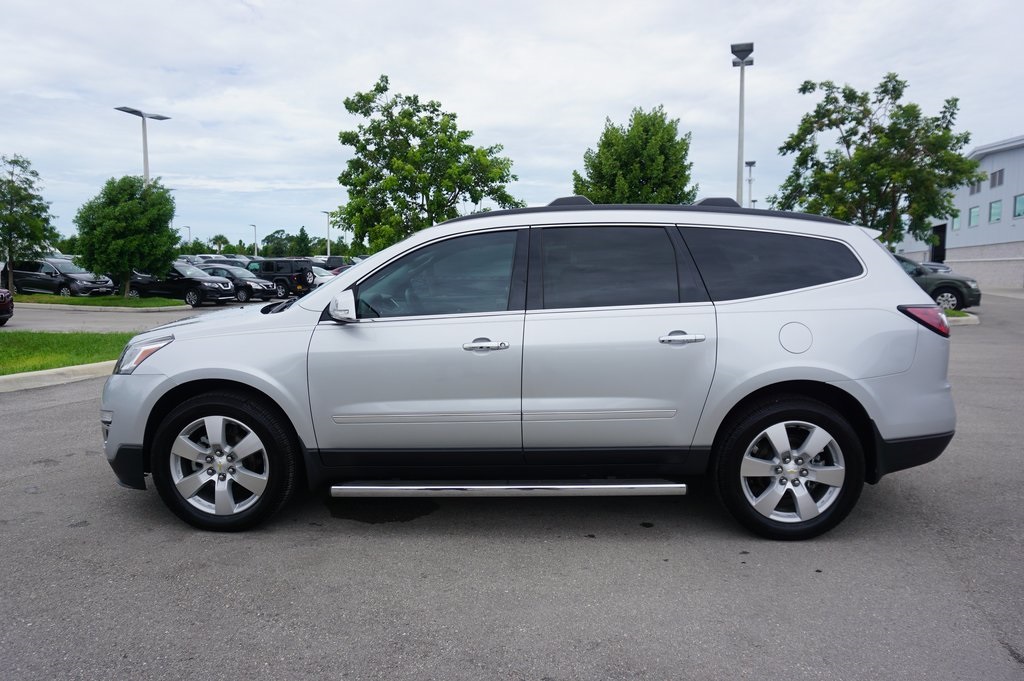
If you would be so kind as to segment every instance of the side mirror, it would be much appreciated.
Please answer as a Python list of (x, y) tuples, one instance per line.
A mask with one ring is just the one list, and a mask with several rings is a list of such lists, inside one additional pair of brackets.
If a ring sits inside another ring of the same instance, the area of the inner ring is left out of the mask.
[(352, 290), (348, 289), (341, 292), (334, 297), (329, 304), (328, 313), (332, 319), (340, 323), (344, 324), (357, 322), (356, 305)]

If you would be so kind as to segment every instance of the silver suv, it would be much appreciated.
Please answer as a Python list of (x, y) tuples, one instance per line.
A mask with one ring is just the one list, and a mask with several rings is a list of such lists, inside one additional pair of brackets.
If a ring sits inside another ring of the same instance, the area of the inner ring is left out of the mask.
[(147, 473), (172, 512), (204, 530), (241, 530), (267, 519), (303, 487), (329, 488), (334, 496), (680, 494), (690, 476), (705, 475), (733, 517), (755, 533), (777, 539), (811, 538), (835, 526), (854, 506), (864, 483), (938, 457), (954, 435), (955, 415), (947, 374), (949, 331), (944, 313), (905, 273), (869, 230), (814, 216), (712, 205), (676, 206), (556, 205), (486, 213), (439, 224), (353, 266), (309, 295), (277, 304), (232, 310), (174, 323), (139, 335), (127, 345), (104, 389), (101, 416), (106, 456), (123, 486), (144, 489)]

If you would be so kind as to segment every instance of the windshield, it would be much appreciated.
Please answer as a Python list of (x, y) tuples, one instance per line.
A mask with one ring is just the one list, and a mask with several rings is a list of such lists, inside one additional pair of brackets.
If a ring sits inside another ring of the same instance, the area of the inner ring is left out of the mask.
[(59, 272), (66, 274), (88, 274), (88, 271), (69, 260), (62, 260), (57, 260), (49, 261)]
[(181, 274), (186, 277), (199, 277), (201, 278), (210, 276), (209, 274), (193, 266), (179, 263), (174, 265), (174, 268)]
[(234, 266), (224, 266), (223, 268), (236, 277), (242, 279), (257, 278), (252, 272), (242, 267)]
[(312, 270), (316, 276), (333, 276), (333, 273), (330, 271), (318, 266), (312, 266)]

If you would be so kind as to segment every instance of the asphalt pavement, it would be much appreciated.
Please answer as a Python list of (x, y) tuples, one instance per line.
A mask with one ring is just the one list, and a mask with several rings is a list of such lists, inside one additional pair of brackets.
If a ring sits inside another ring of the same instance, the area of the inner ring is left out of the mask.
[(98, 416), (102, 377), (0, 395), (0, 677), (14, 679), (368, 679), (511, 680), (626, 679), (1018, 680), (1024, 678), (1024, 418), (1024, 298), (989, 295), (977, 312), (982, 324), (953, 328), (950, 373), (959, 419), (957, 436), (940, 459), (867, 486), (856, 509), (837, 529), (811, 542), (785, 543), (752, 538), (726, 516), (703, 480), (695, 479), (688, 497), (593, 499), (332, 499), (315, 492), (260, 529), (240, 534), (202, 533), (183, 524), (165, 509), (156, 492), (120, 489), (102, 454)]

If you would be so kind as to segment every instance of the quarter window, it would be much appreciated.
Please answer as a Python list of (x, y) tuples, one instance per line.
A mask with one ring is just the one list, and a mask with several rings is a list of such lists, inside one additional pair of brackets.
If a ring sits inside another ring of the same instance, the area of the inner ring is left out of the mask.
[(839, 242), (820, 238), (747, 230), (686, 227), (680, 229), (713, 300), (723, 300), (748, 298), (804, 288), (855, 277), (864, 272), (861, 263), (847, 246)]
[(357, 294), (358, 317), (363, 318), (479, 313), (508, 310), (517, 238), (517, 232), (507, 231), (467, 235), (428, 245), (404, 256), (373, 275), (359, 286)]
[(675, 251), (669, 234), (662, 227), (638, 227), (600, 226), (542, 229), (541, 252), (543, 308), (551, 309), (677, 303), (680, 299)]

